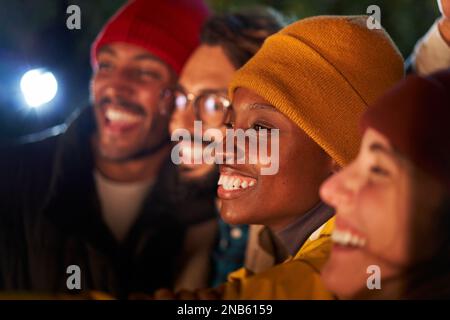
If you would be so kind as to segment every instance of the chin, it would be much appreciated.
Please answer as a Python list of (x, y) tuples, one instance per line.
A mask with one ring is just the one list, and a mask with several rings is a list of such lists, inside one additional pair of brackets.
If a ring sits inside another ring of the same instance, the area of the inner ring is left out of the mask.
[(242, 207), (237, 210), (233, 210), (234, 206), (229, 207), (231, 206), (227, 202), (231, 200), (222, 200), (221, 215), (222, 219), (227, 223), (232, 225), (249, 224), (258, 224), (253, 221), (249, 218), (247, 213), (242, 211)]
[(367, 285), (364, 278), (359, 284), (356, 275), (348, 273), (344, 271), (340, 272), (329, 265), (331, 264), (326, 264), (321, 274), (322, 281), (323, 281), (327, 289), (330, 291), (340, 299), (343, 300), (347, 300), (356, 298), (361, 289), (362, 286)]

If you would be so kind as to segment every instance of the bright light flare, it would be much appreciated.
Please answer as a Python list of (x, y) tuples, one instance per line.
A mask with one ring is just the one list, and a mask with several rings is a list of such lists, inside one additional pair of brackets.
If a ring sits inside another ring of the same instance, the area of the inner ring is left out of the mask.
[(51, 101), (56, 95), (58, 88), (58, 84), (56, 79), (54, 75), (50, 72), (44, 69), (36, 69), (28, 71), (24, 74), (20, 82), (20, 85), (22, 93), (28, 106), (32, 108), (37, 108)]

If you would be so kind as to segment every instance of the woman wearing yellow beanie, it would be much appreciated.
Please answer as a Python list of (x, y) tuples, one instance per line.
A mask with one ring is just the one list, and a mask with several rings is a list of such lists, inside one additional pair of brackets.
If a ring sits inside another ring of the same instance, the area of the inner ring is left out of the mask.
[(235, 75), (229, 89), (233, 104), (229, 117), (231, 126), (236, 129), (279, 129), (279, 172), (274, 175), (259, 175), (261, 164), (221, 165), (221, 175), (237, 179), (253, 178), (256, 182), (253, 187), (243, 190), (226, 190), (220, 185), (218, 193), (222, 200), (221, 215), (225, 221), (234, 224), (261, 224), (270, 228), (282, 246), (274, 246), (277, 256), (284, 247), (287, 258), (283, 263), (254, 275), (249, 270), (241, 269), (230, 275), (230, 281), (221, 287), (224, 299), (323, 299), (332, 297), (323, 286), (319, 276), (320, 271), (329, 254), (331, 244), (330, 235), (333, 224), (333, 211), (319, 200), (319, 186), (337, 167), (345, 165), (356, 156), (360, 139), (358, 128), (359, 118), (365, 108), (403, 76), (403, 59), (392, 41), (384, 30), (369, 30), (366, 26), (366, 16), (323, 16), (300, 20), (267, 39), (260, 51)]

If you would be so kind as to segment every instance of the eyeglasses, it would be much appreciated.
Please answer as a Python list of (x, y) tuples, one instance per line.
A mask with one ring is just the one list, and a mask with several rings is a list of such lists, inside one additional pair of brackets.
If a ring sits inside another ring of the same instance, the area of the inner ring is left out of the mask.
[(196, 96), (194, 94), (185, 92), (180, 88), (173, 90), (176, 111), (186, 111), (190, 103), (192, 103), (196, 119), (200, 120), (209, 125), (218, 127), (223, 125), (227, 112), (231, 104), (230, 100), (228, 99), (225, 91), (210, 90), (202, 92), (200, 95)]

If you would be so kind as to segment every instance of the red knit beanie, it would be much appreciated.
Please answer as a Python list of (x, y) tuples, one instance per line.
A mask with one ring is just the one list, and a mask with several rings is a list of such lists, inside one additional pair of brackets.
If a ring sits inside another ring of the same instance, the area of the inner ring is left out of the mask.
[(139, 46), (147, 50), (171, 66), (178, 75), (189, 55), (199, 43), (199, 33), (202, 25), (209, 14), (208, 9), (203, 0), (135, 0), (129, 2), (116, 13), (106, 24), (94, 42), (91, 49), (91, 62), (94, 67), (97, 63), (96, 59), (98, 50), (104, 45), (115, 42), (123, 42)]
[(434, 177), (444, 185), (450, 188), (450, 69), (433, 74), (428, 77), (410, 76), (399, 83), (378, 100), (373, 106), (369, 107), (363, 116), (361, 122), (362, 129), (364, 130), (370, 127), (383, 134), (390, 142), (393, 147), (417, 166)]

